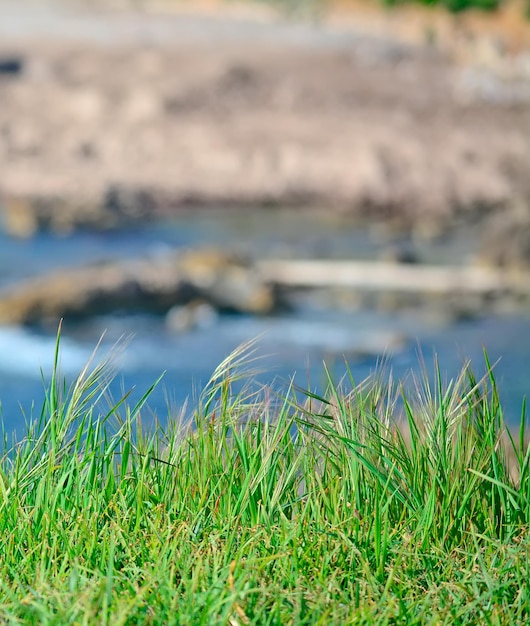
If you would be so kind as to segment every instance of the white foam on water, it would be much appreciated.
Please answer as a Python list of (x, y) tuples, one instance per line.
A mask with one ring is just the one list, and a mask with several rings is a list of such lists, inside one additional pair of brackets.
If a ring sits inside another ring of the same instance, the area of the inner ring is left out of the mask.
[(324, 320), (292, 318), (278, 318), (264, 321), (252, 319), (241, 322), (233, 329), (235, 334), (239, 334), (241, 342), (265, 333), (261, 342), (297, 347), (301, 349), (327, 351), (340, 353), (353, 352), (384, 353), (388, 349), (402, 347), (404, 334), (396, 330), (370, 327), (366, 324), (354, 323), (350, 320), (343, 320), (341, 324), (334, 320)]
[[(40, 379), (43, 372), (46, 376), (52, 371), (55, 352), (56, 337), (40, 335), (20, 327), (0, 327), (0, 371)], [(60, 349), (60, 362), (61, 372), (65, 375), (75, 374), (82, 369), (89, 359), (92, 351), (68, 339), (62, 337)]]

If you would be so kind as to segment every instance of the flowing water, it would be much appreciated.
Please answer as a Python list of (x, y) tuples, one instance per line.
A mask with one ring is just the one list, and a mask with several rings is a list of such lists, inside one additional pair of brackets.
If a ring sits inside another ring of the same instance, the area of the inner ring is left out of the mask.
[[(187, 402), (190, 407), (218, 364), (240, 344), (257, 337), (258, 381), (278, 385), (286, 384), (293, 376), (300, 387), (322, 388), (324, 377), (323, 360), (338, 378), (345, 373), (344, 358), (357, 382), (376, 370), (387, 341), (395, 346), (387, 351), (386, 360), (395, 378), (421, 373), (420, 354), (432, 374), (434, 353), (447, 379), (457, 376), (464, 360), (470, 358), (478, 375), (484, 370), (483, 350), (485, 346), (495, 367), (508, 420), (515, 423), (520, 413), (523, 395), (527, 393), (530, 368), (530, 316), (486, 316), (455, 322), (422, 310), (394, 312), (357, 310), (350, 306), (332, 306), (326, 294), (298, 297), (294, 311), (269, 318), (223, 315), (208, 320), (203, 326), (181, 334), (170, 330), (162, 317), (143, 315), (103, 316), (77, 326), (65, 324), (62, 340), (61, 370), (70, 381), (90, 357), (103, 331), (102, 354), (123, 336), (130, 338), (118, 359), (118, 375), (112, 391), (115, 398), (132, 388), (131, 401), (139, 397), (165, 371), (163, 380), (151, 395), (146, 420), (154, 414), (163, 422)], [(197, 245), (217, 245), (256, 257), (277, 256), (284, 258), (376, 258), (384, 247), (367, 231), (340, 219), (316, 217), (302, 220), (290, 213), (262, 213), (253, 211), (244, 216), (215, 213), (190, 214), (171, 221), (137, 229), (104, 234), (82, 233), (60, 238), (45, 233), (29, 241), (13, 240), (0, 233), (0, 285), (4, 287), (59, 267), (68, 267), (105, 259), (124, 259)], [(48, 381), (53, 361), (56, 329), (34, 329), (0, 326), (0, 396), (5, 430), (23, 430), (24, 420), (39, 413), (42, 403), (44, 382)], [(468, 233), (458, 239), (415, 250), (427, 262), (462, 262), (471, 249)]]

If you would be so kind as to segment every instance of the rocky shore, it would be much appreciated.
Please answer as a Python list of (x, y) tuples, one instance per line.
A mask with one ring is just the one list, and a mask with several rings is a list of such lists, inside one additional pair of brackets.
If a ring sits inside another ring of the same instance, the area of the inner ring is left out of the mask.
[[(382, 40), (350, 30), (172, 14), (163, 18), (155, 14), (42, 13), (46, 28), (31, 28), (20, 7), (0, 5), (2, 27), (0, 49), (0, 199), (4, 229), (22, 238), (44, 229), (65, 233), (78, 228), (108, 229), (169, 215), (184, 208), (229, 206), (249, 210), (278, 206), (331, 210), (385, 223), (421, 237), (435, 236), (463, 223), (485, 225), (492, 218), (494, 234), (498, 231), (495, 215), (512, 215), (518, 233), (530, 222), (528, 164), (530, 160), (530, 85), (522, 80), (456, 64), (437, 49)], [(523, 241), (520, 252), (507, 257), (526, 263), (527, 252)], [(482, 255), (496, 264), (499, 260), (488, 243)]]
[[(38, 325), (49, 323), (55, 327), (61, 318), (80, 322), (96, 315), (124, 312), (145, 312), (168, 315), (168, 324), (176, 330), (183, 330), (216, 311), (265, 315), (273, 313), (282, 307), (282, 301), (272, 282), (263, 280), (253, 265), (232, 255), (214, 250), (203, 250), (169, 254), (156, 258), (140, 258), (134, 261), (101, 263), (74, 270), (57, 271), (46, 276), (20, 283), (16, 286), (0, 292), (0, 324), (21, 325)], [(178, 307), (186, 307), (180, 312)]]
[(246, 260), (216, 249), (197, 249), (184, 252), (170, 253), (124, 261), (108, 261), (68, 270), (55, 271), (0, 291), (0, 324), (40, 326), (50, 324), (53, 328), (62, 319), (82, 322), (95, 316), (122, 313), (147, 313), (165, 316), (167, 326), (177, 333), (213, 323), (218, 313), (228, 312), (255, 315), (271, 315), (291, 308), (300, 292), (326, 290), (325, 300), (329, 304), (342, 295), (355, 294), (356, 300), (350, 300), (347, 309), (435, 309), (449, 319), (472, 317), (481, 312), (515, 312), (527, 310), (530, 299), (530, 281), (525, 273), (474, 267), (433, 267), (384, 262)]

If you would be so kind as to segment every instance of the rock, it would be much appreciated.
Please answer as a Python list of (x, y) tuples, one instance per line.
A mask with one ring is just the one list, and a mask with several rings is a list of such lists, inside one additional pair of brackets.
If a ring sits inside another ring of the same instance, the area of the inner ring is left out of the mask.
[(518, 211), (507, 212), (494, 215), (484, 224), (481, 239), (479, 254), (477, 260), (481, 263), (502, 267), (526, 269), (530, 266), (530, 204), (526, 206), (521, 206)]
[(138, 188), (127, 188), (117, 185), (109, 185), (101, 196), (78, 197), (48, 196), (8, 197), (3, 204), (3, 229), (10, 235), (22, 238), (28, 238), (41, 231), (48, 231), (64, 235), (78, 230), (87, 229), (98, 231), (104, 231), (130, 227), (146, 221), (153, 217), (162, 200), (149, 190)]
[[(6, 230), (24, 237), (42, 229), (65, 233), (77, 228), (108, 229), (154, 219), (162, 212), (177, 212), (182, 206), (248, 208), (275, 206), (342, 212), (406, 230), (422, 240), (439, 236), (456, 224), (467, 223), (489, 211), (505, 211), (516, 195), (526, 193), (530, 155), (530, 108), (523, 105), (529, 86), (512, 91), (509, 98), (485, 98), (475, 90), (468, 90), (464, 103), (458, 89), (461, 69), (441, 54), (342, 29), (301, 29), (296, 26), (173, 16), (169, 21), (153, 13), (129, 14), (125, 19), (109, 20), (107, 15), (92, 9), (74, 18), (68, 11), (67, 24), (76, 23), (76, 37), (62, 27), (24, 38), (25, 13), (15, 52), (5, 51), (0, 114), (0, 185)], [(114, 45), (98, 45), (102, 36)], [(62, 22), (61, 11), (49, 20)]]
[(21, 74), (23, 70), (24, 64), (23, 58), (17, 55), (2, 55), (0, 58), (0, 76), (17, 76)]
[(38, 232), (39, 228), (39, 223), (33, 206), (27, 200), (18, 198), (11, 198), (4, 201), (3, 205), (2, 224), (3, 231), (20, 238), (30, 238)]
[(189, 312), (188, 325), (208, 323), (208, 309), (263, 315), (273, 312), (280, 304), (276, 291), (272, 286), (262, 280), (252, 266), (230, 255), (215, 251), (195, 252), (168, 255), (161, 258), (102, 264), (71, 270), (65, 270), (32, 280), (0, 293), (0, 324), (38, 324), (49, 321), (57, 322), (61, 318), (82, 320), (91, 316), (123, 311), (141, 311), (164, 313), (173, 310), (169, 318), (169, 323), (181, 328), (185, 325), (182, 314), (175, 308), (199, 302), (205, 305)]
[(419, 255), (412, 245), (404, 244), (395, 244), (397, 245), (392, 245), (383, 250), (380, 257), (382, 261), (388, 262), (392, 262), (400, 264), (416, 264), (420, 263)]
[(207, 328), (215, 324), (218, 316), (216, 310), (208, 302), (194, 301), (186, 305), (172, 307), (168, 312), (165, 319), (167, 327), (173, 332), (180, 333), (196, 329)]

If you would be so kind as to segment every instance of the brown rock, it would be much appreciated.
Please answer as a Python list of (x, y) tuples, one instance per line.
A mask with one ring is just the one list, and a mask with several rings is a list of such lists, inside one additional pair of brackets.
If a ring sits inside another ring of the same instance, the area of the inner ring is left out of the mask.
[(506, 267), (522, 269), (528, 269), (530, 265), (530, 205), (521, 205), (519, 211), (506, 212), (492, 216), (483, 227), (478, 261), (483, 263), (501, 267)]
[[(16, 43), (25, 71), (0, 84), (0, 184), (7, 230), (23, 237), (44, 228), (65, 232), (78, 228), (108, 228), (152, 218), (160, 212), (177, 211), (182, 205), (252, 207), (274, 204), (342, 211), (399, 225), (424, 238), (441, 233), (457, 220), (474, 221), (489, 211), (504, 211), (525, 188), (530, 157), (530, 109), (501, 82), (496, 87), (502, 97), (487, 100), (471, 91), (461, 98), (462, 69), (431, 49), (407, 46), (343, 31), (293, 28), (276, 24), (160, 17), (147, 13), (122, 20), (90, 14), (89, 26), (81, 18), (68, 15), (66, 22), (80, 37), (22, 38)], [(114, 45), (100, 45), (98, 25)], [(23, 200), (25, 209), (12, 209), (11, 197)], [(146, 43), (147, 32), (158, 34)]]
[(112, 313), (118, 311), (147, 311), (164, 313), (176, 306), (198, 301), (205, 302), (216, 309), (255, 314), (270, 314), (280, 305), (274, 288), (262, 281), (251, 266), (220, 252), (206, 251), (203, 256), (200, 252), (170, 255), (162, 259), (103, 264), (74, 270), (63, 270), (22, 284), (0, 294), (0, 324), (38, 324), (45, 321), (56, 321), (61, 318), (83, 319), (95, 315)]

